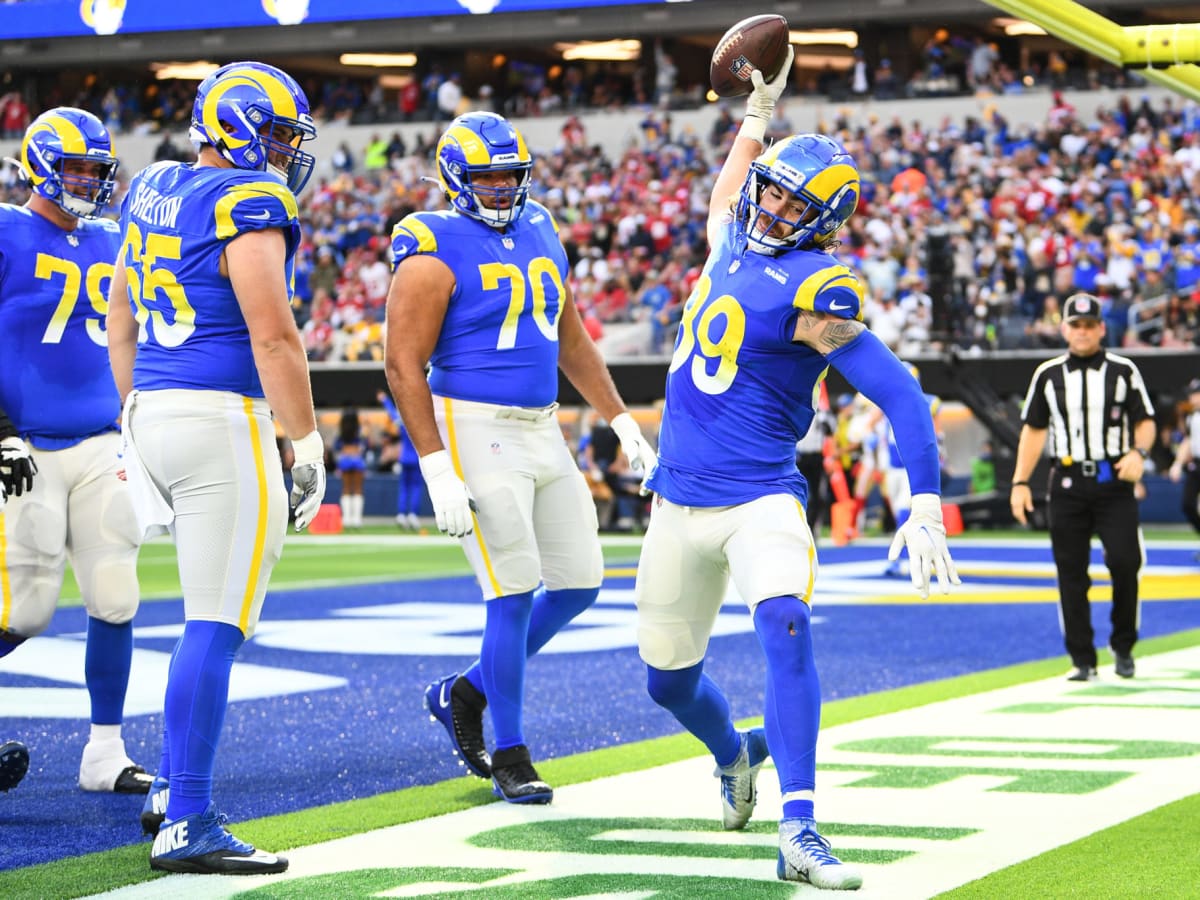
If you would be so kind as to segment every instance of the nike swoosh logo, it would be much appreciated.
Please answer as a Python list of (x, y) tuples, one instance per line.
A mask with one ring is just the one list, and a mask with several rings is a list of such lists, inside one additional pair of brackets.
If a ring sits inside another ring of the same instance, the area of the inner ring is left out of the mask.
[(840, 305), (834, 301), (830, 301), (829, 307), (831, 311), (847, 311), (851, 309), (851, 305)]
[(237, 855), (222, 857), (223, 861), (238, 862), (249, 862), (269, 865), (273, 864), (277, 861), (275, 857), (261, 853), (261, 851), (256, 851), (255, 855), (249, 856), (241, 856)]
[(449, 692), (450, 687), (449, 682), (444, 682), (441, 687), (439, 693), (438, 701), (441, 708), (445, 708), (449, 706), (450, 703)]
[(256, 214), (246, 214), (246, 219), (263, 220), (268, 220), (271, 216), (271, 211), (263, 211), (262, 213)]

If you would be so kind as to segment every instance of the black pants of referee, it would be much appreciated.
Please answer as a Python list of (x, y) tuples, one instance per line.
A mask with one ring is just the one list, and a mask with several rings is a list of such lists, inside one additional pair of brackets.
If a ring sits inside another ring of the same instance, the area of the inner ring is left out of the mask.
[(1187, 466), (1184, 473), (1181, 507), (1183, 514), (1195, 531), (1200, 532), (1200, 462), (1193, 460)]
[(1088, 595), (1092, 582), (1088, 573), (1091, 535), (1099, 536), (1112, 583), (1111, 633), (1109, 645), (1116, 654), (1129, 656), (1137, 640), (1140, 615), (1138, 593), (1139, 573), (1143, 559), (1138, 507), (1133, 484), (1115, 479), (1104, 483), (1068, 470), (1056, 469), (1051, 473), (1049, 503), (1050, 540), (1058, 577), (1062, 627), (1066, 649), (1075, 666), (1095, 668), (1097, 659)]
[(804, 453), (797, 456), (797, 464), (801, 475), (805, 478), (808, 488), (808, 501), (806, 509), (807, 521), (814, 537), (822, 521), (825, 505), (826, 482), (827, 478), (824, 467), (824, 457), (822, 453)]

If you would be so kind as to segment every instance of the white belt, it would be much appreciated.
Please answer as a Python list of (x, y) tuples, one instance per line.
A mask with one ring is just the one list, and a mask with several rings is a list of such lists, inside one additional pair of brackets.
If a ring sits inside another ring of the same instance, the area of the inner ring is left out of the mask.
[(490, 415), (497, 419), (514, 419), (519, 421), (540, 422), (554, 417), (559, 407), (557, 402), (544, 407), (533, 407), (511, 406), (450, 398), (447, 398), (453, 412), (473, 413), (483, 415)]

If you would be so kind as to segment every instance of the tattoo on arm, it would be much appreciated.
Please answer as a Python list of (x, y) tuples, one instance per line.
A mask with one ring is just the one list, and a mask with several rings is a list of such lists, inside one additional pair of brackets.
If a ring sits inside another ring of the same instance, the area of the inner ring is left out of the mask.
[(856, 320), (848, 320), (811, 310), (800, 310), (794, 339), (806, 344), (824, 354), (828, 353), (848, 343), (866, 329), (864, 324)]
[(830, 318), (826, 320), (825, 327), (819, 332), (817, 349), (824, 353), (830, 352), (848, 343), (865, 330), (865, 326), (860, 321)]

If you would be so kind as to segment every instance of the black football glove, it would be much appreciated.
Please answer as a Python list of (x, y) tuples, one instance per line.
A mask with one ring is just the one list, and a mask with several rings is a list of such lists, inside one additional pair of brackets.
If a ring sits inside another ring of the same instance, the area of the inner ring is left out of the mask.
[(25, 491), (32, 489), (34, 475), (38, 472), (37, 465), (24, 441), (16, 435), (0, 439), (0, 479), (9, 495), (19, 496)]

